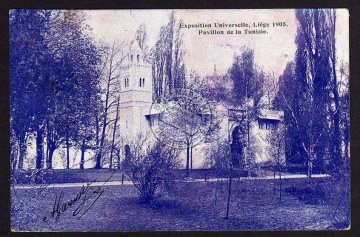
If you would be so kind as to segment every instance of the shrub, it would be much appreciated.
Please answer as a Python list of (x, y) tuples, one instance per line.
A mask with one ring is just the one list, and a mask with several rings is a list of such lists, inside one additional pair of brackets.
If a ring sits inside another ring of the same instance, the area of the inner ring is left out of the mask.
[(160, 193), (162, 191), (171, 189), (173, 187), (174, 179), (174, 170), (179, 167), (179, 157), (178, 150), (172, 147), (167, 146), (158, 142), (144, 150), (144, 143), (139, 142), (130, 146), (130, 154), (124, 161), (123, 165), (125, 172), (130, 178), (138, 191), (141, 203), (150, 204), (154, 199), (156, 194)]
[(323, 186), (319, 185), (316, 185), (312, 187), (296, 187), (294, 186), (286, 188), (285, 191), (291, 194), (296, 197), (300, 200), (304, 202), (306, 204), (314, 205), (321, 204), (324, 202), (325, 196), (325, 192)]

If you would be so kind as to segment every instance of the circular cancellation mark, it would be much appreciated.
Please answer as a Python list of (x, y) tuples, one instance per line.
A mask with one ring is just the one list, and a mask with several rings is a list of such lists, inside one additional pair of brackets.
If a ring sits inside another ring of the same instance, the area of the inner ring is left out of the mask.
[(157, 98), (156, 103), (153, 103), (150, 109), (150, 115), (157, 115), (157, 118), (151, 127), (151, 129), (155, 137), (161, 142), (167, 145), (181, 149), (192, 147), (198, 145), (205, 140), (211, 128), (211, 119), (212, 117), (210, 104), (200, 93), (189, 89), (181, 88), (175, 88), (165, 93)]

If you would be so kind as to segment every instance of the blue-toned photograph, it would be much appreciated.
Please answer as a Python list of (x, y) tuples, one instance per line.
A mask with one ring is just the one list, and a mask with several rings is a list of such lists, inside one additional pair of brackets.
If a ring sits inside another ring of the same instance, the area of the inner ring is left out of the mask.
[(347, 9), (177, 10), (51, 10), (15, 9), (9, 11), (10, 114), (11, 232), (65, 232), (204, 231), (351, 230), (350, 173), (349, 28), (349, 13)]

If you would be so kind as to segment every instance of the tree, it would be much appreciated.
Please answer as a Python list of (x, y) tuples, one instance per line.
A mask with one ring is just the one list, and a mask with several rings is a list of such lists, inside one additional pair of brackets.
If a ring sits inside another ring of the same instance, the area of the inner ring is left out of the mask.
[(303, 162), (306, 155), (305, 151), (302, 148), (301, 142), (302, 136), (301, 137), (300, 127), (297, 123), (296, 118), (300, 117), (300, 115), (302, 108), (302, 102), (301, 93), (298, 92), (302, 89), (302, 85), (299, 81), (295, 79), (295, 62), (289, 62), (286, 67), (283, 73), (279, 78), (278, 83), (278, 89), (277, 93), (273, 102), (273, 107), (280, 110), (284, 111), (284, 126), (286, 127), (285, 131), (286, 145), (286, 152), (287, 162), (290, 164), (300, 164)]
[(335, 171), (340, 174), (344, 174), (343, 169), (348, 170), (349, 160), (350, 155), (349, 152), (349, 113), (350, 109), (349, 104), (349, 83), (348, 68), (344, 62), (338, 62), (337, 58), (336, 39), (336, 23), (337, 15), (335, 9), (328, 9), (326, 12), (327, 18), (328, 42), (330, 50), (330, 62), (331, 73), (329, 89), (330, 87), (330, 99), (329, 104), (330, 110), (331, 126), (330, 150), (332, 155), (331, 159), (333, 163)]
[[(120, 89), (119, 80), (121, 73), (121, 65), (126, 55), (123, 51), (124, 43), (121, 47), (117, 47), (115, 43), (110, 47), (105, 49), (105, 54), (102, 67), (102, 91), (103, 95), (102, 98), (103, 102), (102, 109), (100, 116), (98, 120), (98, 126), (100, 131), (100, 135), (98, 140), (98, 144), (99, 149), (96, 158), (96, 163), (95, 168), (100, 170), (103, 153), (103, 150), (105, 142), (106, 132), (109, 125), (114, 120), (110, 119), (110, 114), (114, 108), (118, 108), (119, 98), (118, 93)], [(117, 124), (118, 117), (116, 115), (115, 120)], [(114, 126), (116, 127), (116, 123)]]
[(228, 140), (219, 140), (207, 148), (206, 164), (211, 168), (217, 171), (221, 172), (228, 169), (231, 166), (233, 153), (232, 155), (231, 150)]
[[(50, 11), (16, 10), (12, 10), (9, 17), (10, 21), (10, 86), (10, 99), (11, 127), (18, 141), (20, 151), (19, 154), (18, 167), (22, 170), (26, 147), (27, 139), (30, 133), (39, 129), (39, 133), (43, 125), (41, 121), (44, 117), (46, 109), (46, 100), (44, 96), (44, 88), (41, 87), (47, 70), (46, 62), (48, 57), (48, 47), (46, 43), (46, 37), (50, 22)], [(42, 158), (40, 152), (38, 152), (37, 167), (41, 167)]]
[(274, 179), (276, 171), (279, 173), (279, 199), (281, 203), (282, 195), (282, 174), (283, 168), (285, 165), (285, 149), (286, 139), (285, 135), (286, 133), (286, 129), (284, 125), (280, 123), (275, 129), (271, 130), (266, 139), (269, 144), (268, 151), (270, 156), (273, 158), (272, 163), (274, 167)]
[(174, 183), (174, 170), (178, 168), (180, 163), (178, 150), (174, 147), (169, 146), (158, 142), (154, 144), (146, 144), (147, 138), (141, 135), (139, 135), (135, 141), (130, 146), (130, 153), (124, 161), (123, 165), (126, 173), (131, 179), (139, 194), (141, 204), (142, 203), (151, 204), (157, 193), (161, 192), (161, 188), (171, 188)]
[(192, 164), (191, 152), (193, 147), (203, 143), (210, 142), (214, 135), (219, 130), (219, 122), (212, 114), (212, 106), (203, 96), (201, 89), (196, 87), (200, 86), (196, 82), (186, 85), (190, 87), (168, 91), (166, 95), (159, 98), (158, 100), (162, 102), (161, 106), (163, 111), (159, 117), (159, 122), (157, 126), (153, 131), (158, 131), (158, 136), (163, 142), (172, 146), (174, 145), (180, 149), (186, 150), (186, 177), (189, 177), (190, 171)]
[(50, 63), (51, 68), (49, 77), (45, 85), (48, 89), (49, 93), (47, 94), (49, 103), (48, 114), (52, 116), (47, 116), (48, 146), (49, 153), (48, 160), (48, 167), (51, 168), (52, 159), (52, 155), (55, 150), (65, 142), (67, 160), (66, 167), (69, 168), (70, 157), (69, 152), (71, 140), (75, 143), (83, 143), (81, 136), (94, 137), (87, 133), (91, 132), (87, 126), (93, 126), (94, 122), (90, 120), (95, 116), (98, 107), (99, 97), (99, 83), (100, 69), (101, 49), (95, 46), (91, 38), (86, 34), (87, 28), (85, 23), (86, 15), (79, 11), (60, 11), (57, 17), (53, 19), (53, 24), (51, 28), (51, 35), (56, 35), (56, 38), (49, 40), (49, 49), (52, 56)]
[(296, 42), (298, 47), (295, 58), (296, 66), (296, 78), (302, 83), (303, 97), (305, 103), (302, 109), (305, 113), (300, 117), (301, 121), (305, 126), (302, 130), (304, 132), (302, 141), (303, 147), (307, 155), (308, 165), (308, 175), (311, 176), (313, 165), (315, 158), (315, 153), (325, 153), (324, 151), (326, 140), (325, 136), (326, 132), (326, 119), (327, 99), (328, 91), (327, 87), (331, 72), (329, 62), (329, 55), (330, 51), (328, 42), (326, 42), (326, 27), (325, 12), (321, 10), (297, 10), (296, 15), (299, 22), (298, 32)]
[(331, 79), (330, 84), (331, 92), (333, 99), (331, 103), (332, 104), (331, 108), (333, 108), (331, 116), (333, 121), (333, 128), (332, 128), (334, 136), (331, 142), (333, 148), (332, 153), (333, 155), (332, 160), (334, 161), (334, 165), (337, 166), (342, 165), (341, 152), (341, 145), (340, 122), (340, 116), (341, 112), (339, 90), (339, 84), (337, 76), (336, 67), (337, 66), (336, 59), (336, 44), (335, 39), (336, 39), (335, 35), (336, 25), (336, 10), (334, 9), (327, 10), (328, 20), (328, 38), (329, 50), (331, 65), (330, 63), (331, 71)]
[[(333, 151), (333, 157), (339, 157), (332, 161), (338, 166), (340, 165), (340, 159), (339, 146), (337, 141), (333, 143), (326, 134), (332, 134), (331, 129), (328, 125), (328, 118), (329, 114), (334, 122), (335, 135), (339, 135), (338, 126), (338, 115), (332, 117), (331, 110), (332, 104), (338, 107), (337, 91), (334, 95), (335, 101), (331, 101), (330, 97), (333, 92), (337, 90), (337, 86), (334, 86), (336, 82), (336, 72), (334, 77), (335, 66), (329, 62), (336, 62), (330, 59), (335, 55), (335, 25), (329, 25), (332, 14), (326, 10), (298, 10), (296, 14), (299, 24), (297, 42), (298, 47), (296, 57), (296, 74), (297, 80), (301, 81), (305, 90), (303, 95), (307, 97), (306, 103), (303, 108), (308, 110), (303, 114), (302, 119), (310, 130), (304, 134), (303, 144), (303, 148), (306, 152), (308, 157), (308, 172), (310, 177), (312, 170), (312, 163), (315, 159), (315, 155), (319, 157), (326, 153), (326, 147), (337, 147)], [(333, 85), (333, 91), (328, 89)]]
[(341, 77), (340, 78), (338, 87), (339, 89), (339, 114), (341, 134), (342, 146), (344, 151), (343, 158), (344, 156), (344, 161), (346, 165), (346, 168), (348, 168), (350, 155), (349, 151), (350, 147), (350, 115), (349, 117), (350, 109), (350, 105), (349, 84), (349, 80), (348, 67), (342, 63), (341, 67), (340, 68), (340, 73)]
[(340, 124), (339, 83), (337, 77), (336, 69), (335, 28), (336, 16), (335, 11), (331, 10), (305, 9), (296, 11), (296, 15), (298, 22), (298, 27), (296, 40), (297, 48), (295, 59), (295, 67), (288, 66), (280, 80), (279, 97), (278, 102), (285, 111), (285, 123), (288, 128), (288, 137), (292, 136), (291, 140), (292, 148), (290, 152), (292, 156), (299, 154), (307, 164), (307, 172), (310, 177), (312, 175), (314, 163), (323, 170), (326, 168), (322, 162), (326, 159), (330, 158), (333, 168), (332, 174), (339, 173), (339, 169), (342, 165), (340, 143), (341, 145)]
[(116, 135), (117, 125), (119, 118), (119, 113), (120, 97), (117, 98), (116, 113), (114, 121), (112, 137), (111, 148), (110, 154), (109, 169), (112, 169), (113, 167), (113, 155), (115, 148), (115, 141)]
[(85, 15), (78, 11), (62, 11), (56, 10), (52, 11), (38, 10), (15, 10), (10, 12), (10, 42), (11, 100), (11, 118), (13, 130), (19, 140), (20, 147), (19, 168), (22, 168), (23, 159), (26, 148), (26, 138), (31, 133), (36, 133), (36, 147), (37, 151), (36, 168), (41, 169), (43, 165), (43, 150), (44, 138), (46, 134), (47, 150), (47, 167), (51, 169), (52, 157), (55, 150), (65, 142), (67, 150), (67, 165), (69, 169), (69, 150), (71, 142), (75, 142), (76, 134), (85, 118), (93, 115), (93, 109), (97, 107), (98, 81), (99, 50), (93, 43), (91, 38), (86, 34)]
[[(242, 127), (241, 131), (244, 139), (242, 147), (235, 147), (236, 144), (232, 144), (232, 148), (235, 153), (240, 149), (243, 149), (245, 155), (243, 162), (249, 165), (250, 168), (253, 168), (254, 162), (254, 156), (257, 149), (256, 142), (251, 140), (256, 139), (250, 137), (250, 132), (253, 120), (256, 118), (259, 111), (262, 107), (261, 99), (265, 93), (263, 86), (265, 82), (265, 75), (254, 62), (254, 51), (249, 48), (244, 48), (242, 53), (239, 55), (234, 55), (233, 64), (228, 71), (229, 78), (233, 81), (232, 101), (232, 105), (243, 111), (243, 116), (235, 118), (238, 124)], [(233, 163), (236, 167), (237, 163)]]
[(183, 61), (183, 57), (184, 53), (183, 47), (182, 34), (180, 30), (180, 24), (177, 24), (173, 12), (170, 17), (167, 25), (161, 27), (160, 31), (160, 35), (158, 40), (152, 50), (152, 64), (154, 99), (158, 98), (166, 92), (171, 90), (175, 88), (183, 88), (185, 84), (185, 65)]
[(264, 93), (264, 89), (262, 86), (265, 80), (265, 76), (263, 72), (257, 68), (254, 62), (254, 51), (248, 48), (244, 48), (241, 55), (234, 55), (234, 59), (233, 64), (228, 73), (233, 82), (233, 97), (234, 102), (238, 105), (244, 105), (247, 99), (253, 99), (254, 106), (259, 106), (260, 100)]

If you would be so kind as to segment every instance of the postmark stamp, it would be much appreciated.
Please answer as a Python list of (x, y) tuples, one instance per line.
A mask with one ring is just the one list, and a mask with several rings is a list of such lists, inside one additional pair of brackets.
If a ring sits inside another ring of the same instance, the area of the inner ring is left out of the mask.
[(158, 123), (151, 127), (151, 130), (155, 137), (162, 143), (182, 149), (189, 147), (194, 147), (204, 141), (210, 129), (211, 123), (211, 107), (208, 101), (198, 92), (190, 89), (182, 88), (176, 88), (161, 95), (156, 101), (157, 103), (153, 103), (150, 109), (150, 113), (155, 110), (160, 111)]

